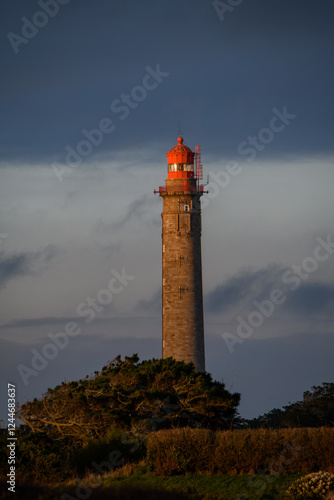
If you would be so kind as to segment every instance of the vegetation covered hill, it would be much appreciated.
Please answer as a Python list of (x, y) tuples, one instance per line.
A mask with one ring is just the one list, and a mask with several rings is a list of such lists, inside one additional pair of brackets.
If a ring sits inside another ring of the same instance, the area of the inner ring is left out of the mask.
[[(123, 359), (119, 356), (96, 373), (81, 380), (64, 383), (50, 390), (40, 398), (22, 405), (18, 415), (25, 423), (28, 431), (17, 431), (17, 478), (20, 485), (33, 483), (36, 478), (47, 483), (73, 481), (80, 490), (82, 478), (109, 479), (116, 486), (118, 474), (132, 475), (138, 473), (138, 480), (188, 474), (240, 475), (253, 474), (271, 478), (271, 474), (298, 474), (326, 470), (333, 473), (334, 428), (333, 424), (334, 384), (326, 383), (305, 393), (303, 401), (292, 404), (282, 410), (275, 410), (250, 422), (240, 419), (237, 409), (241, 395), (226, 390), (224, 384), (212, 380), (211, 375), (205, 372), (196, 372), (193, 365), (169, 359), (156, 359), (140, 362), (137, 355)], [(8, 468), (6, 453), (0, 455), (0, 466), (4, 471)], [(0, 446), (6, 449), (7, 438), (4, 432), (0, 437)], [(275, 484), (266, 479), (262, 485), (266, 492)], [(304, 427), (309, 428), (273, 430), (269, 427)], [(252, 426), (266, 428), (251, 430)], [(92, 491), (92, 499), (95, 494), (95, 485)]]
[(231, 394), (222, 383), (213, 381), (211, 375), (205, 372), (196, 372), (192, 363), (178, 362), (171, 358), (165, 359), (156, 359), (140, 362), (136, 354), (123, 360), (119, 356), (92, 376), (82, 380), (71, 382), (64, 382), (53, 389), (49, 389), (42, 398), (26, 403), (21, 407), (19, 416), (32, 431), (45, 434), (57, 439), (67, 439), (75, 446), (84, 445), (90, 438), (102, 438), (111, 426), (138, 434), (146, 434), (154, 430), (185, 426), (214, 429), (230, 428), (237, 415), (237, 407), (241, 398), (238, 393)]

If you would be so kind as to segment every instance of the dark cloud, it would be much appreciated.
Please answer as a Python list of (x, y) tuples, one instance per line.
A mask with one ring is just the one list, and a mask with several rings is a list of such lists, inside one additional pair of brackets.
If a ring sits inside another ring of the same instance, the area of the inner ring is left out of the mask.
[(117, 230), (122, 229), (130, 220), (135, 219), (143, 219), (148, 213), (152, 213), (152, 206), (155, 200), (152, 200), (152, 196), (144, 195), (139, 199), (132, 201), (124, 214), (119, 220), (112, 224), (112, 229)]
[(216, 287), (213, 291), (206, 295), (205, 300), (205, 307), (207, 311), (212, 313), (223, 312), (237, 306), (243, 306), (246, 304), (250, 304), (253, 300), (268, 297), (272, 289), (277, 288), (277, 284), (282, 274), (282, 270), (280, 266), (273, 264), (264, 269), (253, 271), (243, 271), (236, 275), (230, 278), (224, 283)]
[[(115, 122), (116, 130), (105, 138), (94, 154), (111, 152), (155, 142), (163, 144), (167, 135), (176, 134), (178, 119), (194, 144), (199, 138), (212, 154), (237, 155), (237, 145), (249, 135), (254, 135), (269, 122), (272, 108), (286, 105), (291, 113), (297, 114), (298, 119), (290, 129), (280, 135), (262, 152), (262, 156), (323, 151), (332, 151), (331, 118), (333, 111), (332, 91), (334, 80), (332, 60), (333, 33), (331, 20), (334, 8), (331, 0), (324, 0), (319, 8), (312, 0), (269, 2), (264, 0), (244, 1), (221, 21), (211, 2), (195, 0), (157, 2), (125, 0), (121, 4), (100, 0), (98, 6), (89, 1), (71, 2), (61, 7), (59, 13), (15, 54), (7, 37), (8, 32), (21, 33), (23, 15), (32, 20), (39, 4), (18, 0), (1, 5), (0, 31), (3, 37), (2, 47), (4, 72), (1, 89), (2, 111), (0, 121), (3, 131), (0, 153), (6, 161), (64, 161), (67, 144), (74, 148), (83, 138), (81, 131), (96, 128), (102, 118), (107, 117)], [(132, 110), (124, 122), (110, 110), (110, 103), (141, 83), (147, 65), (157, 66), (171, 75)]]
[(13, 320), (8, 322), (1, 325), (2, 328), (26, 328), (46, 326), (64, 325), (68, 322), (73, 321), (77, 321), (78, 317), (43, 317), (39, 318), (29, 318), (18, 320)]
[(0, 282), (2, 288), (11, 280), (19, 277), (30, 276), (39, 276), (54, 264), (56, 258), (59, 254), (59, 248), (54, 245), (48, 245), (47, 247), (35, 252), (23, 252), (7, 256), (4, 252), (0, 252)]
[[(236, 308), (240, 310), (254, 309), (253, 303), (255, 300), (259, 302), (270, 298), (272, 290), (277, 289), (282, 291), (286, 297), (284, 303), (279, 306), (280, 312), (308, 316), (316, 314), (323, 314), (332, 317), (334, 314), (334, 285), (316, 281), (309, 278), (304, 281), (298, 278), (294, 285), (299, 284), (296, 289), (287, 286), (282, 279), (287, 270), (279, 265), (273, 264), (266, 268), (255, 271), (244, 271), (230, 278), (224, 283), (218, 286), (205, 297), (205, 308), (208, 313), (223, 313)], [(292, 274), (290, 269), (289, 276)]]
[(316, 282), (307, 282), (302, 284), (298, 290), (290, 292), (289, 298), (286, 302), (286, 309), (296, 314), (302, 314), (307, 315), (324, 313), (329, 315), (334, 316), (334, 285)]
[(141, 223), (149, 221), (151, 223), (155, 224), (157, 222), (153, 219), (152, 221), (152, 215), (154, 215), (154, 211), (153, 209), (155, 200), (150, 196), (146, 194), (140, 198), (133, 201), (129, 205), (118, 219), (109, 223), (107, 223), (101, 218), (97, 220), (94, 227), (96, 232), (108, 233), (111, 231), (116, 231), (121, 230), (125, 226), (131, 221), (137, 222), (140, 219)]

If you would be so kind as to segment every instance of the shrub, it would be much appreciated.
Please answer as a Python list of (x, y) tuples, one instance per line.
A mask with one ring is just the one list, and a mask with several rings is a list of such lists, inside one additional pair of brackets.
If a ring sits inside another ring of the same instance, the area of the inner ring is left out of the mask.
[(184, 429), (174, 429), (166, 431), (160, 431), (150, 434), (147, 441), (147, 463), (150, 469), (157, 475), (166, 475), (181, 474), (187, 472), (197, 473), (210, 468), (211, 458), (214, 449), (215, 435), (213, 431), (201, 429), (182, 428)]
[(238, 431), (218, 432), (216, 436), (216, 444), (213, 459), (212, 467), (214, 472), (223, 472), (231, 474), (250, 473), (271, 469), (273, 465), (277, 463), (277, 457), (279, 457), (283, 446), (283, 437), (272, 431), (262, 430), (257, 431), (245, 430)]
[(62, 439), (65, 443), (70, 440), (76, 448), (85, 446), (91, 438), (98, 439), (104, 436), (110, 426), (115, 426), (126, 431), (135, 429), (144, 434), (161, 429), (177, 427), (209, 428), (214, 429), (230, 428), (235, 422), (241, 394), (229, 392), (222, 383), (213, 380), (209, 373), (196, 371), (193, 364), (177, 361), (171, 358), (147, 360), (140, 362), (137, 355), (123, 359), (119, 356), (94, 375), (78, 381), (66, 382), (46, 392), (40, 400), (36, 399), (21, 406), (18, 416), (32, 431), (46, 434), (58, 440)]
[(295, 429), (273, 430), (266, 429), (252, 430), (221, 431), (215, 432), (203, 429), (194, 429), (186, 428), (160, 431), (149, 435), (147, 441), (147, 463), (151, 471), (159, 475), (168, 475), (186, 472), (228, 474), (276, 473), (283, 474), (308, 473), (320, 470), (330, 470), (334, 461), (334, 428), (308, 429)]
[[(31, 481), (35, 480), (48, 482), (68, 479), (77, 475), (81, 476), (88, 472), (99, 473), (100, 464), (107, 463), (110, 471), (124, 463), (137, 462), (147, 454), (142, 438), (135, 439), (127, 433), (115, 428), (110, 428), (104, 437), (99, 439), (91, 439), (85, 447), (76, 448), (67, 446), (65, 440), (53, 440), (44, 434), (22, 431), (17, 431), (16, 471), (18, 479), (22, 481)], [(0, 465), (3, 470), (7, 470), (8, 466), (7, 461), (6, 445), (7, 433), (3, 433), (0, 437), (0, 448), (5, 452), (0, 455)]]
[(108, 464), (109, 470), (114, 470), (114, 468), (123, 465), (125, 461), (126, 463), (138, 461), (145, 456), (146, 452), (145, 446), (142, 438), (133, 438), (127, 433), (115, 427), (111, 427), (103, 438), (89, 440), (86, 446), (75, 450), (70, 457), (70, 464), (76, 474), (82, 475), (86, 472), (93, 471), (94, 473), (99, 472), (96, 464)]
[[(16, 461), (15, 465), (18, 479), (25, 480), (55, 481), (69, 477), (69, 471), (66, 465), (66, 451), (61, 447), (57, 441), (54, 441), (47, 436), (19, 430), (15, 433), (17, 438), (16, 445)], [(4, 451), (6, 446), (3, 440), (7, 438), (7, 433), (3, 433), (1, 441)], [(6, 450), (3, 454), (3, 458), (7, 461)], [(2, 470), (7, 470), (7, 465)]]
[(286, 493), (288, 498), (292, 498), (296, 500), (300, 500), (309, 499), (320, 500), (328, 498), (328, 494), (334, 490), (334, 475), (327, 472), (321, 472), (312, 473), (294, 482), (289, 488)]

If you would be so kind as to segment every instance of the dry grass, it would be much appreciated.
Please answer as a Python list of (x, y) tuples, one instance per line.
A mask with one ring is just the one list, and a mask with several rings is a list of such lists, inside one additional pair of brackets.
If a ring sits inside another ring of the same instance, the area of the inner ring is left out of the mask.
[(257, 472), (287, 474), (309, 473), (321, 470), (333, 472), (334, 456), (334, 428), (310, 428), (271, 430), (267, 429), (227, 431), (214, 432), (203, 429), (194, 429), (186, 428), (155, 432), (150, 435), (147, 441), (147, 462), (151, 470), (158, 475), (170, 475), (184, 473), (252, 474)]

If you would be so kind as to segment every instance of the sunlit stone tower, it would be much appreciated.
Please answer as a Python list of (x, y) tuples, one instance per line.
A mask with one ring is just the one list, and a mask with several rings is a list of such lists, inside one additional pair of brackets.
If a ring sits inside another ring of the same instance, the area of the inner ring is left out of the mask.
[[(178, 137), (178, 144), (167, 153), (168, 177), (165, 181), (165, 186), (160, 186), (158, 191), (163, 201), (162, 224), (162, 358), (171, 357), (179, 361), (193, 362), (198, 371), (205, 371), (202, 277), (201, 250), (201, 213), (200, 198), (203, 193), (203, 186), (198, 183), (202, 176), (202, 167), (200, 163), (200, 147), (196, 145), (196, 153), (183, 144), (183, 137)], [(196, 154), (196, 173), (193, 165)]]

